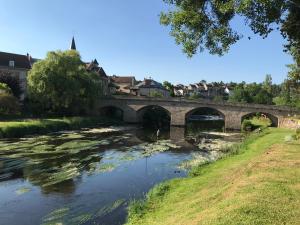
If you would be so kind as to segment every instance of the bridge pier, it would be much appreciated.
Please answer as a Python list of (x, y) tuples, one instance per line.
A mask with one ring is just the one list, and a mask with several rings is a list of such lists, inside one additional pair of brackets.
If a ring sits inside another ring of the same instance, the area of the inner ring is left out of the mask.
[(185, 125), (185, 115), (183, 115), (179, 113), (174, 113), (172, 114), (171, 115), (171, 120), (170, 125), (173, 126), (179, 126), (184, 127)]
[(226, 113), (225, 116), (225, 130), (241, 130), (241, 123), (242, 117), (239, 113), (235, 112), (229, 112), (231, 113)]
[(170, 139), (178, 142), (179, 141), (183, 141), (185, 137), (185, 128), (183, 127), (174, 126), (170, 126)]
[(126, 110), (123, 110), (123, 121), (127, 123), (137, 123), (139, 122), (137, 116), (137, 112), (133, 110), (128, 109), (124, 109)]

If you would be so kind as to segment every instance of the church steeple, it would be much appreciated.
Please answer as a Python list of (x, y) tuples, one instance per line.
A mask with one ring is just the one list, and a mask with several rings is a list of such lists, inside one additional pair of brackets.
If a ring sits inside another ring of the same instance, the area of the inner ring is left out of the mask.
[(73, 35), (72, 41), (70, 46), (70, 50), (76, 50), (76, 46), (74, 37)]

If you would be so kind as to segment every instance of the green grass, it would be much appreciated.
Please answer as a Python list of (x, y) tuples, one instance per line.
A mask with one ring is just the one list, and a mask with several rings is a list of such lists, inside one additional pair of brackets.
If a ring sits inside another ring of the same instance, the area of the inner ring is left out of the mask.
[(42, 119), (29, 119), (9, 121), (0, 121), (0, 138), (18, 138), (23, 137), (26, 135), (44, 134), (57, 131), (64, 130), (78, 129), (84, 127), (91, 127), (106, 123), (109, 124), (117, 122), (107, 118), (99, 117), (64, 117), (66, 118)]
[(141, 224), (146, 225), (165, 224), (206, 224), (216, 225), (221, 224), (225, 225), (230, 224), (299, 224), (300, 213), (299, 209), (300, 205), (300, 141), (284, 142), (285, 136), (292, 135), (294, 131), (270, 128), (262, 133), (251, 135), (241, 146), (235, 146), (235, 154), (224, 158), (214, 163), (196, 167), (188, 178), (174, 179), (161, 184), (153, 188), (147, 195), (145, 201), (133, 201), (129, 207), (128, 224)]

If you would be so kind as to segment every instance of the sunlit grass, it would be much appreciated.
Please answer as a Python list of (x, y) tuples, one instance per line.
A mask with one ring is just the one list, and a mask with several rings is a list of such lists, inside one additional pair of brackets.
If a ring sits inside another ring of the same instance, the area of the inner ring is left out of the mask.
[(146, 225), (165, 224), (210, 224), (215, 225), (224, 224), (299, 224), (300, 213), (299, 209), (300, 201), (300, 145), (299, 141), (284, 143), (284, 136), (293, 134), (293, 131), (278, 129), (268, 129), (262, 134), (254, 134), (234, 150), (236, 154), (222, 159), (214, 163), (194, 168), (190, 177), (182, 179), (174, 179), (158, 186), (148, 193), (146, 200), (133, 203), (129, 208), (128, 224), (141, 224)]

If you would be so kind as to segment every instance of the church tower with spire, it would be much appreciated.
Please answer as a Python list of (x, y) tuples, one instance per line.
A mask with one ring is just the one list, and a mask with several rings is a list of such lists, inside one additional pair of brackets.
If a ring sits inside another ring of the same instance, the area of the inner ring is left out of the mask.
[(73, 35), (72, 41), (70, 46), (70, 50), (76, 50), (76, 46), (74, 37)]

